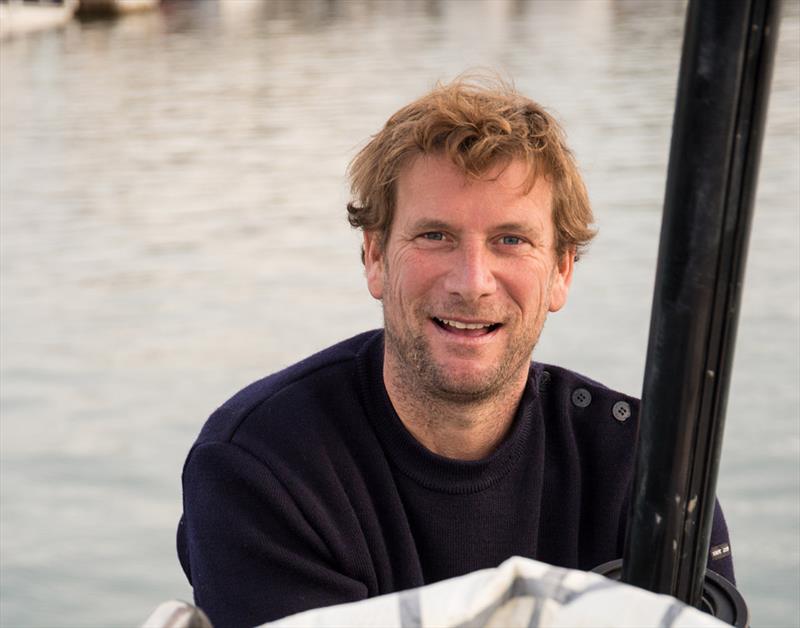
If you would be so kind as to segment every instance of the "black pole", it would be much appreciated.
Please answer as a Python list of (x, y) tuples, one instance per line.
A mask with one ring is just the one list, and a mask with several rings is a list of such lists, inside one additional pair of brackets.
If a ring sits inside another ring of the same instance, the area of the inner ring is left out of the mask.
[(779, 0), (691, 0), (688, 8), (679, 81), (642, 400), (641, 422), (627, 540), (622, 570), (622, 580), (656, 592), (671, 594), (694, 606), (700, 606), (704, 584), (727, 397), (766, 110), (779, 20)]

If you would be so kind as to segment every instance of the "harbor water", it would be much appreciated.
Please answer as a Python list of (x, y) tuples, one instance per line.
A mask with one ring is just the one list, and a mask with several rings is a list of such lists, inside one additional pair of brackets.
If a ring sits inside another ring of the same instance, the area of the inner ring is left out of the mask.
[[(192, 597), (175, 554), (175, 529), (181, 510), (180, 472), (186, 453), (208, 414), (243, 385), (345, 337), (381, 324), (381, 310), (365, 289), (357, 235), (346, 223), (347, 163), (393, 111), (434, 85), (472, 67), (498, 71), (553, 112), (564, 125), (585, 174), (600, 231), (588, 254), (578, 263), (569, 303), (548, 321), (534, 358), (560, 364), (637, 396), (641, 391), (685, 3), (638, 0), (164, 0), (158, 10), (110, 20), (72, 21), (62, 28), (0, 43), (0, 626), (87, 627), (138, 625), (163, 599)], [(730, 395), (718, 494), (728, 519), (738, 580), (757, 628), (800, 625), (800, 253), (800, 4), (786, 0), (781, 26)]]

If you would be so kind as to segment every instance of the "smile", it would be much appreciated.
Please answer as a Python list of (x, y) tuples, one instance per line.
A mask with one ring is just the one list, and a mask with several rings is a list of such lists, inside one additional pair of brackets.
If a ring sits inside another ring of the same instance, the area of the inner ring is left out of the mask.
[(478, 322), (472, 323), (434, 317), (431, 319), (441, 328), (448, 331), (459, 332), (471, 332), (471, 334), (491, 333), (501, 326), (501, 323), (483, 322)]

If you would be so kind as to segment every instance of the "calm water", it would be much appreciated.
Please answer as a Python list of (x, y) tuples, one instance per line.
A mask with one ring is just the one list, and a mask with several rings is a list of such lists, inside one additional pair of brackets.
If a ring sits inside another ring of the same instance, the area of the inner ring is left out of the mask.
[[(113, 21), (75, 22), (62, 30), (2, 43), (0, 50), (0, 320), (2, 545), (0, 623), (4, 626), (126, 626), (139, 624), (162, 599), (191, 596), (174, 554), (174, 529), (181, 509), (179, 475), (186, 452), (207, 414), (240, 386), (348, 335), (379, 324), (381, 313), (364, 288), (356, 237), (344, 220), (346, 162), (391, 112), (435, 83), (474, 66), (492, 67), (512, 75), (521, 89), (550, 107), (565, 124), (588, 180), (602, 234), (579, 266), (569, 306), (549, 321), (536, 357), (568, 366), (632, 393), (640, 392), (684, 9), (682, 3), (607, 1), (285, 1), (165, 2), (160, 11)], [(740, 587), (750, 602), (754, 626), (796, 626), (800, 621), (800, 481), (798, 223), (800, 211), (800, 9), (788, 0), (782, 26), (730, 401), (719, 493), (729, 520)]]

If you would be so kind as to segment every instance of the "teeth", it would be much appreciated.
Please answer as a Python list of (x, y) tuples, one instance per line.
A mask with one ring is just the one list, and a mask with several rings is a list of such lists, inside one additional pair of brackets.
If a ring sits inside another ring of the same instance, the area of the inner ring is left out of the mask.
[(489, 323), (482, 324), (480, 323), (463, 323), (458, 321), (454, 321), (445, 319), (439, 319), (440, 321), (449, 326), (451, 326), (457, 329), (464, 329), (473, 330), (485, 328), (489, 327), (493, 324)]

